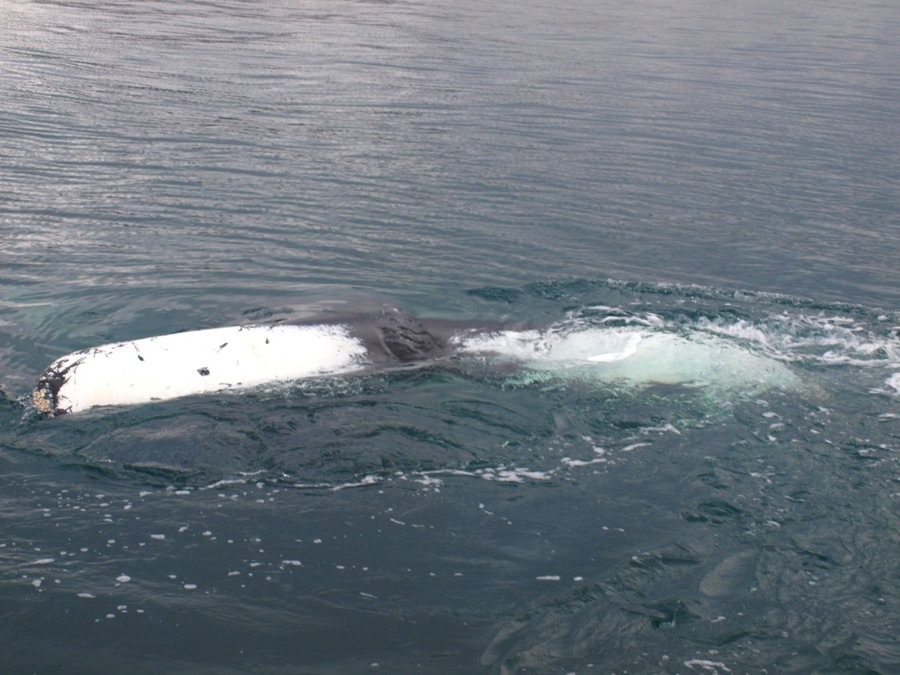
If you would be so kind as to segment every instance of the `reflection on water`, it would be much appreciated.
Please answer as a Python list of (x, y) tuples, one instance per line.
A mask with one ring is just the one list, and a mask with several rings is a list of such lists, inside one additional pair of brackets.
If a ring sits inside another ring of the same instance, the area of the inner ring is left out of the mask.
[(882, 6), (821, 6), (804, 11), (745, 3), (727, 10), (666, 8), (655, 4), (523, 8), (328, 2), (250, 10), (240, 5), (129, 3), (78, 5), (35, 3), (8, 7), (3, 50), (5, 111), (1, 117), (6, 285), (28, 284), (33, 297), (58, 299), (60, 283), (83, 292), (126, 286), (135, 294), (235, 302), (248, 293), (287, 293), (323, 283), (372, 287), (426, 306), (448, 289), (568, 276), (690, 281), (791, 293), (824, 299), (896, 300), (897, 203), (895, 81), (897, 14)]

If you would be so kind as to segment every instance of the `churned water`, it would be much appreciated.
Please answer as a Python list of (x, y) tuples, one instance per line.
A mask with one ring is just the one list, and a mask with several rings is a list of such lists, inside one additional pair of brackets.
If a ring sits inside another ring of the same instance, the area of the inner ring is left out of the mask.
[[(512, 673), (890, 673), (900, 671), (900, 310), (900, 9), (892, 2), (350, 2), (12, 2), (0, 11), (0, 673), (236, 673), (485, 672)], [(43, 420), (30, 406), (30, 391), (45, 365), (91, 345), (242, 323), (370, 311), (388, 302), (421, 316), (504, 329), (456, 337), (459, 357), (412, 369), (358, 373)]]

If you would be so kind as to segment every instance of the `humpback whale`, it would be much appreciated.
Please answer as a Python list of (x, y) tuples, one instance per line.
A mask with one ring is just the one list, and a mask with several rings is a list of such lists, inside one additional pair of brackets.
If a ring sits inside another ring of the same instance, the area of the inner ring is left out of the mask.
[(639, 387), (656, 384), (670, 384), (749, 393), (769, 388), (793, 389), (799, 386), (799, 378), (786, 364), (722, 337), (699, 332), (685, 334), (648, 325), (606, 325), (561, 323), (544, 329), (514, 330), (500, 326), (474, 328), (447, 321), (422, 321), (391, 305), (375, 313), (351, 320), (263, 323), (198, 330), (107, 344), (78, 351), (56, 360), (41, 374), (31, 396), (34, 407), (49, 418), (99, 407), (132, 405), (303, 379), (471, 359), (486, 359), (496, 363), (516, 366), (520, 383), (570, 378)]

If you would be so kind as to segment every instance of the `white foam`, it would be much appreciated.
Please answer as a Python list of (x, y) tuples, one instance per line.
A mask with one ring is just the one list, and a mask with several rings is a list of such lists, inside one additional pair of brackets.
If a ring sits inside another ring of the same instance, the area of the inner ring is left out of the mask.
[(896, 372), (886, 380), (886, 385), (894, 390), (894, 395), (900, 396), (900, 372)]
[(489, 468), (477, 471), (476, 475), (485, 480), (506, 483), (523, 483), (528, 480), (541, 481), (548, 480), (552, 477), (553, 471), (534, 471), (526, 468), (504, 467), (498, 467), (496, 468)]
[(581, 460), (564, 457), (559, 461), (563, 464), (570, 467), (581, 467), (608, 462), (608, 460), (604, 458), (599, 458), (591, 460)]
[(637, 442), (639, 443), (634, 443), (627, 446), (621, 448), (621, 452), (630, 452), (638, 448), (652, 445), (651, 443), (645, 442)]
[(800, 386), (800, 379), (787, 365), (732, 340), (702, 332), (686, 333), (631, 326), (611, 328), (560, 326), (543, 331), (505, 331), (462, 338), (459, 345), (463, 353), (471, 355), (490, 355), (522, 362), (527, 368), (562, 377), (574, 377), (641, 386), (656, 384), (676, 384), (690, 386), (712, 386), (727, 390), (757, 391), (769, 388), (794, 389)]
[(728, 673), (733, 672), (724, 664), (726, 663), (702, 659), (692, 659), (684, 662), (684, 665), (693, 670), (697, 667), (708, 672), (717, 673), (720, 669)]
[(379, 484), (382, 480), (382, 478), (376, 475), (366, 475), (361, 480), (354, 482), (341, 484), (331, 487), (331, 491), (338, 491), (350, 488), (364, 487)]
[(763, 348), (765, 352), (791, 362), (808, 362), (826, 366), (839, 365), (850, 365), (864, 367), (894, 366), (900, 363), (900, 336), (895, 327), (885, 332), (883, 327), (873, 327), (864, 321), (842, 316), (821, 314), (784, 314), (769, 318), (764, 329), (742, 321), (730, 324), (717, 320), (706, 320), (697, 323), (698, 329), (722, 335), (729, 335), (753, 342)]

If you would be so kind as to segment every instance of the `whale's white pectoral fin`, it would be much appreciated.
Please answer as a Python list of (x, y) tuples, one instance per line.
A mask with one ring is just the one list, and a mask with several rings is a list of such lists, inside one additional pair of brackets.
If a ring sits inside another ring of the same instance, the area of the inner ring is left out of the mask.
[(49, 416), (82, 411), (93, 407), (109, 405), (130, 405), (237, 388), (248, 388), (271, 382), (288, 381), (311, 376), (343, 373), (364, 367), (367, 350), (359, 340), (351, 336), (345, 327), (336, 325), (308, 326), (263, 325), (230, 327), (180, 333), (100, 346), (63, 357), (50, 365), (41, 376), (32, 396), (35, 408)]

